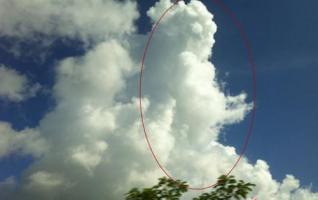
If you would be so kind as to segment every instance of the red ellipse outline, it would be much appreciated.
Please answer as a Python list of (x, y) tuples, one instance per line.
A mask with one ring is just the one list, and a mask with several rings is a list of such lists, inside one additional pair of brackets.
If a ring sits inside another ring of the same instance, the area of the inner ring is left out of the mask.
[[(256, 110), (256, 65), (253, 58), (252, 49), (248, 40), (247, 35), (244, 30), (241, 24), (234, 14), (233, 14), (221, 0), (212, 0), (217, 4), (218, 4), (225, 14), (229, 15), (229, 16), (234, 23), (239, 32), (245, 48), (247, 51), (247, 57), (249, 64), (251, 68), (252, 84), (252, 95), (253, 109), (252, 107), (247, 133), (239, 157), (236, 161), (233, 166), (225, 175), (229, 176), (240, 161), (244, 154), (247, 148), (252, 132), (254, 125)], [(177, 5), (180, 0), (176, 0), (169, 8), (164, 11), (164, 12), (155, 23), (148, 37), (141, 60), (141, 67), (140, 71), (138, 92), (139, 96), (139, 105), (140, 117), (143, 130), (144, 134), (148, 147), (151, 152), (153, 158), (159, 167), (166, 176), (173, 180), (175, 180), (160, 163), (151, 146), (145, 126), (143, 113), (142, 106), (142, 80), (144, 68), (144, 64), (149, 47), (154, 34), (158, 27), (161, 21), (167, 14), (171, 9)], [(210, 185), (202, 187), (188, 187), (188, 189), (193, 190), (204, 190), (215, 186), (219, 183), (215, 183)]]

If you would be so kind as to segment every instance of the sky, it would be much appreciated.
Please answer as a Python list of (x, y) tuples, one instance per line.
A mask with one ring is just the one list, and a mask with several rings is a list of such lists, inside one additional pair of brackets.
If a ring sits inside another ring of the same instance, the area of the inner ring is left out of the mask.
[[(163, 175), (152, 159), (143, 137), (137, 107), (139, 59), (152, 24), (171, 3), (167, 0), (155, 1), (75, 1), (31, 1), (25, 2), (0, 0), (0, 197), (11, 199), (76, 199), (123, 199), (122, 195), (133, 186), (150, 185)], [(200, 186), (210, 183), (231, 167), (237, 157), (247, 130), (251, 107), (251, 74), (245, 48), (238, 31), (228, 15), (213, 1), (193, 1), (187, 5), (182, 2), (163, 21), (155, 35), (145, 65), (144, 90), (143, 102), (149, 130), (154, 147), (161, 161), (175, 177), (186, 180), (192, 185)], [(255, 126), (245, 157), (234, 172), (237, 177), (256, 183), (257, 187), (253, 195), (259, 199), (308, 200), (318, 199), (318, 164), (315, 154), (318, 149), (316, 144), (317, 116), (317, 75), (318, 30), (317, 1), (309, 0), (304, 3), (296, 0), (282, 1), (266, 0), (253, 1), (241, 0), (235, 1), (223, 0), (224, 4), (234, 13), (243, 26), (251, 45), (257, 69), (257, 97)], [(89, 192), (84, 192), (82, 188), (89, 188)]]

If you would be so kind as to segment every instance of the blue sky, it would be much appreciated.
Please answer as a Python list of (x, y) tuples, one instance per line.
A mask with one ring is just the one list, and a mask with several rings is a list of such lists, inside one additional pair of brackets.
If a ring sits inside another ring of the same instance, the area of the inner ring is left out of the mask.
[[(248, 159), (254, 160), (260, 157), (270, 163), (272, 173), (275, 178), (281, 179), (287, 173), (295, 174), (305, 184), (313, 183), (313, 188), (317, 190), (318, 175), (317, 171), (318, 163), (316, 158), (317, 146), (317, 131), (318, 125), (316, 121), (318, 114), (318, 108), (316, 104), (318, 99), (316, 75), (318, 71), (318, 41), (316, 37), (318, 33), (318, 15), (315, 9), (318, 5), (318, 1), (309, 1), (303, 2), (291, 0), (293, 1), (225, 1), (227, 5), (237, 16), (243, 25), (249, 37), (257, 67), (257, 114), (254, 132), (247, 154)], [(216, 22), (220, 27), (216, 36), (215, 54), (213, 58), (221, 74), (227, 71), (231, 74), (226, 78), (228, 89), (233, 92), (243, 89), (250, 92), (250, 78), (245, 53), (237, 31), (233, 30), (233, 26), (226, 16), (212, 4), (208, 4), (214, 12)], [(241, 135), (246, 129), (246, 122), (236, 127), (230, 127), (227, 133), (227, 142), (236, 146), (240, 146)]]
[[(255, 126), (246, 155), (253, 163), (260, 158), (268, 162), (273, 177), (281, 181), (286, 174), (293, 174), (300, 180), (302, 185), (312, 185), (314, 191), (318, 191), (318, 162), (316, 154), (318, 150), (317, 142), (318, 118), (318, 94), (317, 89), (318, 81), (317, 77), (318, 71), (318, 25), (318, 2), (314, 0), (308, 0), (303, 2), (295, 0), (260, 0), (256, 1), (240, 0), (224, 0), (225, 4), (230, 8), (240, 21), (247, 33), (253, 52), (257, 68), (257, 108)], [(2, 36), (0, 40), (0, 64), (13, 67), (18, 71), (27, 75), (32, 82), (37, 82), (48, 89), (35, 97), (17, 104), (4, 100), (0, 100), (0, 121), (9, 121), (15, 129), (20, 130), (27, 126), (32, 127), (36, 126), (45, 113), (54, 108), (55, 103), (49, 91), (53, 85), (55, 79), (53, 67), (60, 58), (84, 54), (84, 50), (77, 40), (62, 39), (54, 42), (53, 46), (48, 50), (46, 59), (42, 62), (39, 55), (43, 50), (32, 42), (21, 44), (24, 50), (37, 52), (17, 58), (11, 53), (6, 51), (7, 47), (14, 45), (16, 41)], [(225, 91), (230, 94), (237, 95), (242, 91), (246, 91), (250, 101), (251, 87), (251, 78), (245, 50), (238, 31), (228, 16), (213, 1), (203, 1), (214, 16), (218, 29), (215, 38), (216, 42), (213, 48), (212, 60), (216, 67), (219, 81), (226, 81)], [(22, 171), (30, 165), (33, 159), (29, 156), (11, 155), (0, 160), (0, 181), (12, 175), (19, 177)], [(242, 123), (226, 127), (223, 131), (220, 142), (240, 148), (248, 126), (248, 120), (244, 120)], [(137, 25), (140, 33), (144, 33), (150, 30), (149, 20), (145, 15), (145, 11), (156, 1), (148, 0), (139, 4), (140, 16)]]
[[(318, 15), (315, 9), (318, 5), (318, 1), (224, 1), (227, 5), (237, 16), (243, 25), (249, 37), (257, 67), (257, 114), (254, 132), (247, 153), (249, 159), (254, 160), (260, 157), (270, 163), (272, 173), (275, 178), (282, 179), (285, 173), (291, 173), (297, 175), (304, 184), (313, 184), (313, 188), (317, 190), (318, 175), (317, 171), (318, 163), (316, 156), (317, 148), (316, 143), (318, 126), (316, 122), (318, 111), (316, 103), (318, 99), (316, 75), (318, 71), (318, 41), (316, 37), (318, 33)], [(216, 23), (219, 27), (216, 37), (216, 42), (213, 59), (220, 73), (228, 83), (227, 88), (234, 93), (241, 90), (250, 91), (250, 74), (248, 70), (245, 52), (237, 32), (227, 17), (213, 4), (208, 4), (210, 9), (214, 11)], [(226, 136), (227, 142), (239, 147), (242, 134), (246, 128), (246, 122), (240, 125), (229, 127)], [(229, 72), (229, 76), (224, 76), (225, 72)]]

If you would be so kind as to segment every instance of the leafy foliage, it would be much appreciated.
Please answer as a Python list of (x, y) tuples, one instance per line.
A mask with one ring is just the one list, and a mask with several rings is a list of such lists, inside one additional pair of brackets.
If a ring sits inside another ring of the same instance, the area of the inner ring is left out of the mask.
[(179, 199), (183, 193), (187, 192), (189, 186), (185, 183), (187, 182), (182, 182), (179, 180), (175, 181), (171, 179), (165, 178), (167, 177), (163, 177), (159, 179), (159, 183), (156, 185), (150, 188), (144, 188), (141, 192), (138, 188), (134, 188), (127, 193), (126, 196), (126, 200), (159, 200), (163, 199), (172, 200), (179, 200)]
[[(179, 180), (174, 181), (165, 177), (159, 179), (159, 183), (151, 188), (145, 188), (141, 190), (134, 188), (124, 195), (126, 195), (126, 200), (159, 200), (163, 199), (168, 200), (179, 200), (183, 193), (188, 192), (188, 187), (187, 183)], [(227, 176), (223, 175), (218, 178), (217, 184), (210, 193), (204, 193), (197, 197), (192, 200), (229, 200), (234, 199), (238, 200), (245, 199), (249, 193), (255, 185), (251, 183), (246, 183), (242, 180), (237, 181), (233, 176)]]
[(208, 193), (204, 193), (198, 197), (193, 199), (194, 200), (223, 200), (238, 199), (236, 200), (244, 199), (246, 198), (248, 193), (252, 191), (252, 187), (256, 185), (251, 183), (246, 183), (242, 180), (237, 181), (234, 177), (235, 176), (227, 176), (223, 175), (218, 178), (218, 183), (214, 188), (212, 192)]

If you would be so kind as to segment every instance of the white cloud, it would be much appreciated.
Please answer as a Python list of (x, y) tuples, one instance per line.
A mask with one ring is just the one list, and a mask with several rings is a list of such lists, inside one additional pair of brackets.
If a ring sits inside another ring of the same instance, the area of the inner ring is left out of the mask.
[(30, 187), (46, 187), (51, 188), (59, 186), (63, 183), (63, 181), (61, 177), (58, 177), (60, 176), (56, 174), (52, 174), (48, 172), (44, 171), (40, 171), (35, 173), (30, 176)]
[(91, 149), (87, 149), (85, 146), (81, 145), (75, 148), (72, 153), (71, 156), (72, 159), (74, 159), (74, 161), (79, 162), (84, 167), (88, 170), (94, 169), (100, 162), (103, 154), (107, 147), (107, 143), (103, 141), (97, 141), (99, 142), (94, 142), (96, 143), (92, 145)]
[(37, 157), (41, 155), (45, 152), (46, 152), (48, 147), (46, 141), (42, 138), (41, 137), (38, 131), (34, 129), (23, 129), (25, 130), (19, 132), (12, 129), (11, 125), (7, 123), (3, 122), (0, 122), (0, 158), (6, 156), (7, 156), (11, 153), (16, 153), (29, 154)]
[(35, 84), (32, 86), (29, 82), (26, 76), (20, 74), (16, 71), (7, 67), (0, 65), (0, 98), (4, 98), (13, 101), (17, 101), (15, 102), (21, 101), (27, 98), (35, 96), (41, 86), (39, 84)]
[[(143, 136), (138, 111), (137, 87), (139, 58), (134, 57), (142, 52), (141, 41), (146, 41), (146, 36), (137, 36), (132, 33), (124, 40), (106, 38), (83, 56), (64, 59), (56, 67), (56, 82), (54, 88), (54, 95), (57, 101), (57, 107), (45, 116), (37, 129), (51, 145), (51, 149), (25, 172), (22, 182), (14, 198), (19, 199), (92, 199), (96, 200), (109, 199), (123, 199), (123, 194), (134, 186), (143, 186), (154, 183), (162, 174), (151, 157)], [(200, 1), (193, 1), (187, 5), (182, 2), (164, 19), (154, 38), (146, 63), (143, 83), (143, 103), (146, 126), (154, 149), (159, 159), (173, 176), (188, 181), (193, 187), (209, 184), (231, 167), (238, 157), (235, 148), (218, 143), (218, 136), (223, 127), (242, 121), (252, 106), (246, 102), (246, 94), (242, 93), (235, 96), (225, 95), (219, 85), (213, 64), (208, 61), (214, 43), (213, 36), (217, 29), (212, 16)], [(244, 157), (234, 173), (237, 177), (257, 184), (254, 194), (260, 199), (273, 200), (287, 200), (291, 199), (306, 200), (316, 200), (318, 195), (308, 189), (300, 188), (298, 180), (288, 174), (281, 184), (273, 178), (268, 165), (265, 161), (259, 160), (253, 165)], [(115, 28), (110, 27), (101, 29), (96, 32), (106, 34), (111, 30), (114, 34), (133, 29), (133, 18), (125, 19), (137, 12), (132, 4), (126, 1), (124, 8), (130, 7), (124, 15), (117, 14), (118, 21), (127, 20), (127, 26)], [(116, 10), (118, 5), (112, 1), (97, 1), (101, 4), (95, 4), (80, 17), (86, 20), (98, 19), (99, 11), (96, 6), (108, 5), (107, 10)], [(163, 0), (148, 12), (154, 21), (171, 4), (169, 0)], [(71, 26), (73, 33), (81, 33), (84, 26)], [(61, 15), (59, 22), (72, 24), (74, 19), (67, 21), (67, 16)], [(86, 5), (81, 0), (78, 4), (74, 1), (71, 8)], [(190, 192), (185, 199), (198, 194)], [(62, 3), (58, 1), (54, 7), (62, 7)], [(22, 21), (28, 31), (29, 23)], [(10, 144), (3, 152), (10, 152)], [(45, 27), (48, 23), (43, 21), (41, 26)], [(52, 29), (43, 29), (51, 33)], [(84, 31), (83, 34), (91, 34)], [(47, 10), (42, 1), (42, 5)]]
[(38, 33), (50, 36), (57, 36), (75, 37), (87, 40), (98, 40), (102, 39), (106, 36), (116, 34), (116, 35), (133, 31), (132, 21), (138, 16), (135, 3), (128, 1), (124, 3), (120, 3), (119, 1), (105, 0), (79, 0), (75, 1), (71, 0), (32, 0), (24, 1), (14, 0), (10, 1), (4, 0), (0, 0), (0, 35), (12, 36), (26, 38)]

